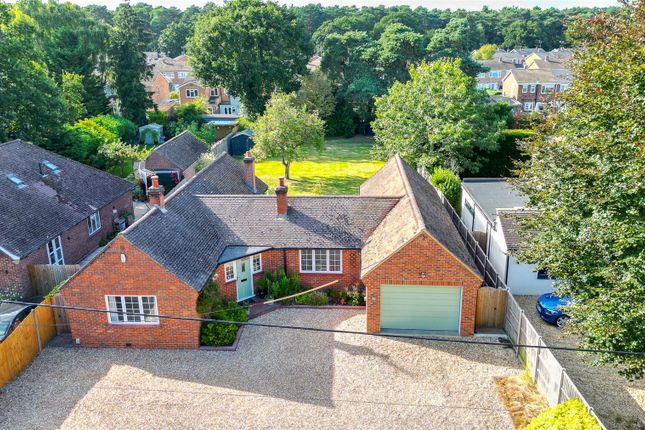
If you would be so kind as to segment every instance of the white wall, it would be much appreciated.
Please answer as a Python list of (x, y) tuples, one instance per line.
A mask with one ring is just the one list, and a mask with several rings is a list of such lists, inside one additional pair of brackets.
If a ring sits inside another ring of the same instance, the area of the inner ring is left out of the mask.
[(539, 295), (554, 291), (552, 279), (537, 279), (537, 273), (532, 265), (524, 263), (520, 263), (513, 257), (509, 257), (509, 263), (507, 285), (513, 295)]
[(504, 280), (506, 272), (507, 258), (506, 251), (507, 249), (503, 235), (502, 235), (498, 220), (496, 220), (496, 228), (491, 231), (489, 246), (489, 252), (488, 256), (491, 264), (501, 279)]
[[(475, 231), (486, 232), (489, 221), (479, 206), (476, 206), (473, 199), (468, 194), (462, 187), (461, 216), (461, 218), (469, 231)], [(474, 225), (473, 222), (473, 216), (466, 207), (468, 203), (474, 210)]]

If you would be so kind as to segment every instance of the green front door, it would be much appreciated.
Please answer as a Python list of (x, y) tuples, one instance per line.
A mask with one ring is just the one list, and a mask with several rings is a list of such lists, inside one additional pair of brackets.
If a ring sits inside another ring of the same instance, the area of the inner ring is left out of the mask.
[(459, 328), (461, 293), (461, 287), (416, 286), (396, 285), (382, 285), (380, 294), (381, 324), (381, 329), (406, 330), (425, 330), (449, 332), (458, 334)]
[(251, 264), (249, 258), (245, 258), (236, 261), (237, 287), (237, 300), (239, 301), (253, 297), (253, 277), (251, 271)]

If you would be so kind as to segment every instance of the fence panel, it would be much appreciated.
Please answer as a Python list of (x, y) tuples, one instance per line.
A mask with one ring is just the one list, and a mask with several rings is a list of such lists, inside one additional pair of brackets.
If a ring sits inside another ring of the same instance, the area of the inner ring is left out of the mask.
[[(56, 333), (55, 326), (55, 321), (52, 308), (38, 307), (26, 317), (4, 341), (0, 343), (0, 388), (16, 378), (29, 364), (39, 352)], [(42, 303), (49, 304), (52, 302), (46, 298)]]
[(477, 297), (476, 318), (476, 328), (503, 328), (506, 314), (506, 291), (489, 287), (481, 287), (478, 291)]
[(58, 284), (66, 280), (80, 270), (80, 265), (29, 265), (28, 268), (33, 288), (37, 296), (45, 296)]
[(548, 403), (552, 406), (573, 398), (578, 398), (586, 405), (590, 412), (598, 421), (601, 427), (607, 429), (597, 416), (589, 404), (567, 374), (566, 371), (553, 354), (548, 348), (533, 348), (517, 345), (531, 345), (547, 347), (539, 334), (527, 318), (512, 294), (508, 290), (504, 328), (520, 359), (525, 365), (539, 392), (546, 397)]

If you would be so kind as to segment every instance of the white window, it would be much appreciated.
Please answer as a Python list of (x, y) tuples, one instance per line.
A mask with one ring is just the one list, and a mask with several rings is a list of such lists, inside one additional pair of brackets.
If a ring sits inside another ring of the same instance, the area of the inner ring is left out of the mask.
[(493, 90), (497, 90), (497, 84), (495, 83), (489, 83), (488, 85), (488, 89)]
[(218, 88), (211, 88), (210, 93), (210, 94), (212, 97), (216, 97), (220, 95), (219, 94)]
[(236, 276), (235, 263), (233, 262), (229, 263), (226, 263), (224, 267), (225, 275), (225, 281), (228, 282), (236, 279)]
[[(155, 296), (132, 296), (128, 295), (124, 296), (106, 295), (107, 310), (113, 312), (108, 314), (109, 322), (115, 324), (159, 324), (156, 298)], [(137, 314), (135, 315), (125, 315), (128, 314)]]
[(182, 79), (187, 78), (188, 74), (188, 72), (184, 71), (179, 71), (178, 73), (178, 77)]
[(486, 73), (484, 72), (480, 72), (482, 73), (478, 73), (477, 78), (481, 79), (486, 77)]
[(570, 84), (560, 84), (560, 91), (562, 92), (567, 90), (569, 85)]
[(501, 71), (497, 70), (495, 71), (491, 71), (489, 72), (489, 76), (492, 78), (500, 78), (501, 76)]
[(261, 254), (257, 254), (252, 257), (252, 263), (253, 273), (257, 273), (262, 271), (262, 263)]
[(89, 216), (88, 221), (88, 226), (89, 234), (92, 235), (101, 229), (101, 223), (99, 211), (94, 213)]
[(189, 98), (197, 98), (198, 96), (198, 90), (196, 89), (187, 89), (186, 92), (186, 97)]
[(536, 84), (531, 84), (530, 87), (530, 93), (535, 93), (536, 89)]
[(163, 72), (163, 75), (168, 78), (173, 79), (175, 77), (175, 73), (173, 72)]
[(522, 93), (527, 93), (529, 89), (529, 85), (527, 84), (522, 84)]
[(57, 236), (57, 237), (51, 240), (47, 245), (48, 259), (49, 257), (49, 264), (56, 265), (64, 265), (64, 257), (63, 253), (62, 246), (61, 236)]
[(532, 111), (533, 109), (533, 102), (525, 102), (523, 105), (523, 110), (526, 111)]
[(300, 272), (317, 272), (340, 273), (342, 272), (342, 257), (341, 250), (330, 250), (318, 249), (312, 250), (310, 249), (300, 250)]
[(553, 84), (543, 84), (541, 87), (541, 93), (544, 94), (548, 93), (549, 92), (553, 92), (555, 88), (555, 85)]
[(232, 114), (232, 112), (233, 112), (231, 107), (229, 106), (225, 106), (224, 108), (223, 106), (224, 114)]

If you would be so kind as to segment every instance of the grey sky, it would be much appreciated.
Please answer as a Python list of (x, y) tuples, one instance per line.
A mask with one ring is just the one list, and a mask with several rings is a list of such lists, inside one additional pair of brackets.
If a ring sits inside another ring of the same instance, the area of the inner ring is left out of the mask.
[[(484, 0), (437, 0), (433, 1), (421, 0), (315, 0), (278, 0), (279, 3), (291, 5), (300, 6), (311, 3), (319, 3), (325, 6), (338, 5), (342, 6), (349, 5), (363, 6), (376, 5), (394, 6), (406, 4), (412, 7), (423, 6), (427, 8), (450, 9), (456, 9), (461, 8), (469, 10), (479, 10), (485, 5), (497, 10), (505, 6), (515, 6), (525, 8), (532, 8), (536, 6), (543, 8), (555, 7), (564, 8), (577, 6), (594, 7), (615, 6), (619, 4), (614, 0)], [(144, 0), (144, 2), (155, 6), (177, 7), (183, 9), (193, 4), (200, 6), (205, 4), (208, 0)], [(99, 4), (108, 6), (112, 10), (122, 1), (118, 0), (71, 0), (71, 2), (84, 6), (90, 4)], [(215, 0), (214, 3), (223, 4), (223, 0)], [(136, 3), (140, 0), (131, 0), (132, 3)]]

